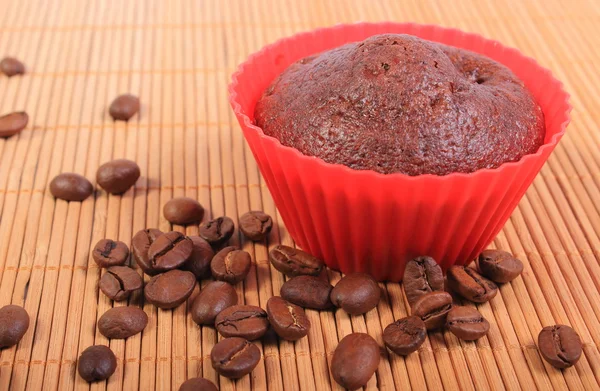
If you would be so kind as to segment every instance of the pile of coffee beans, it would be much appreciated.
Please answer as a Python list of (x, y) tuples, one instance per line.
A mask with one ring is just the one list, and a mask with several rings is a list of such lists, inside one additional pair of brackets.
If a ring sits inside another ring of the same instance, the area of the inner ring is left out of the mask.
[[(233, 246), (226, 246), (236, 227), (230, 217), (219, 217), (202, 225), (199, 230), (202, 236), (187, 236), (178, 231), (162, 232), (156, 229), (141, 230), (134, 235), (131, 242), (131, 251), (125, 243), (107, 238), (96, 243), (92, 250), (92, 257), (99, 267), (106, 268), (98, 284), (100, 291), (115, 302), (125, 300), (134, 292), (142, 288), (146, 301), (162, 309), (172, 309), (184, 303), (192, 293), (199, 279), (214, 278), (200, 293), (190, 306), (191, 317), (197, 324), (214, 326), (225, 339), (216, 346), (212, 355), (215, 369), (226, 377), (237, 378), (249, 373), (260, 361), (260, 351), (251, 341), (262, 337), (271, 327), (285, 339), (296, 340), (307, 335), (310, 324), (302, 308), (281, 298), (273, 298), (267, 305), (267, 311), (259, 307), (238, 304), (238, 297), (233, 285), (245, 279), (251, 267), (251, 255)], [(98, 331), (108, 339), (125, 339), (142, 332), (149, 320), (143, 309), (131, 306), (109, 308), (98, 320)], [(92, 346), (82, 353), (79, 363), (79, 374), (88, 381), (104, 380), (114, 372), (116, 365), (114, 355), (107, 346)], [(104, 164), (98, 172), (97, 180), (109, 193), (120, 194), (135, 182), (140, 174), (134, 162), (119, 160)], [(164, 207), (165, 217), (175, 223), (186, 224), (199, 222), (203, 218), (204, 208), (193, 199), (183, 197), (172, 199)], [(58, 181), (64, 199), (83, 200), (92, 190), (88, 180), (75, 174), (61, 174)], [(271, 217), (261, 212), (250, 212), (239, 219), (246, 221), (246, 232), (257, 240), (267, 235), (273, 225)], [(127, 264), (130, 254), (143, 272), (151, 277), (145, 286), (141, 275)], [(191, 379), (184, 386), (190, 389), (197, 384), (208, 385), (205, 379)], [(15, 322), (12, 334), (7, 333), (6, 339), (16, 339), (14, 330), (27, 330)], [(310, 260), (311, 255), (298, 251), (298, 256)], [(315, 258), (310, 262), (314, 262), (321, 271), (323, 263)], [(2, 328), (0, 310), (0, 342)]]
[[(426, 331), (448, 328), (457, 338), (470, 341), (478, 339), (486, 335), (489, 329), (489, 322), (472, 306), (454, 306), (452, 295), (444, 290), (444, 276), (441, 268), (432, 257), (422, 256), (413, 259), (406, 264), (403, 283), (406, 298), (411, 308), (411, 316), (399, 320), (387, 326), (383, 335), (385, 345), (393, 352), (400, 355), (407, 355), (417, 350), (424, 343)], [(463, 266), (451, 266), (447, 273), (447, 284), (451, 291), (467, 300), (478, 303), (489, 301), (497, 294), (498, 288), (494, 282), (478, 273), (475, 269)], [(487, 263), (496, 265), (495, 270), (500, 270), (504, 261), (514, 265), (521, 262), (517, 259), (497, 251), (487, 250), (480, 258), (485, 258)], [(519, 271), (512, 274), (510, 279), (504, 277), (505, 283), (516, 278), (522, 269), (522, 263)], [(500, 273), (488, 273), (489, 267), (485, 273), (493, 278), (497, 277)]]
[[(282, 296), (271, 297), (266, 304), (266, 309), (250, 305), (238, 304), (238, 296), (233, 285), (244, 280), (248, 274), (252, 263), (250, 254), (227, 244), (235, 229), (233, 220), (227, 217), (219, 217), (201, 226), (199, 230), (202, 236), (187, 236), (177, 231), (163, 233), (156, 229), (141, 230), (133, 236), (130, 250), (125, 243), (109, 239), (102, 239), (93, 247), (92, 256), (99, 267), (106, 269), (99, 281), (99, 289), (107, 296), (115, 301), (126, 300), (132, 292), (143, 289), (146, 301), (162, 309), (172, 309), (184, 303), (192, 293), (198, 279), (213, 278), (190, 305), (190, 315), (196, 324), (213, 326), (224, 339), (214, 346), (211, 356), (214, 369), (221, 375), (235, 379), (250, 373), (260, 361), (261, 353), (257, 346), (250, 342), (262, 338), (270, 328), (283, 340), (295, 341), (308, 335), (311, 325), (304, 308), (325, 310), (338, 307), (353, 315), (364, 314), (378, 305), (381, 293), (378, 283), (369, 275), (358, 273), (345, 275), (334, 288), (330, 285), (324, 273), (324, 262), (305, 252), (288, 246), (278, 245), (268, 254), (272, 265), (290, 278), (281, 289)], [(113, 307), (98, 319), (98, 332), (110, 339), (125, 339), (143, 331), (149, 319), (142, 309), (131, 306)], [(114, 372), (114, 356), (107, 346), (92, 346), (84, 351), (80, 357), (79, 374), (88, 381), (104, 380)], [(203, 217), (204, 210), (194, 199), (172, 199), (165, 208), (165, 216), (180, 222), (196, 222)], [(254, 240), (263, 240), (273, 226), (272, 218), (263, 212), (252, 211), (240, 217), (243, 234)], [(355, 372), (351, 385), (371, 377), (378, 363), (371, 361), (364, 370)], [(126, 264), (131, 254), (142, 271), (152, 277), (145, 285), (140, 274)], [(370, 338), (364, 334), (358, 340), (357, 354), (367, 353), (372, 361), (373, 343), (363, 348), (361, 341)], [(207, 385), (205, 379), (190, 379), (181, 389), (193, 388), (195, 383)], [(351, 350), (353, 343), (349, 343), (347, 349)]]

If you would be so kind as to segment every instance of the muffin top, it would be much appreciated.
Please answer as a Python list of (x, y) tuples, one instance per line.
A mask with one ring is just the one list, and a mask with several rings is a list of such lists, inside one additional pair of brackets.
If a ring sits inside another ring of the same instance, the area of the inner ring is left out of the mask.
[(424, 174), (446, 175), (455, 172), (469, 173), (484, 168), (495, 168), (506, 162), (516, 161), (526, 154), (535, 153), (545, 139), (543, 112), (522, 82), (506, 67), (484, 56), (468, 51), (424, 40), (410, 35), (385, 34), (370, 37), (364, 41), (348, 44), (301, 60), (289, 66), (265, 91), (255, 107), (255, 123), (268, 135), (279, 139), (282, 144), (295, 148), (304, 154), (318, 157), (329, 163), (339, 163), (358, 170), (371, 170), (386, 174), (398, 172), (413, 176)]

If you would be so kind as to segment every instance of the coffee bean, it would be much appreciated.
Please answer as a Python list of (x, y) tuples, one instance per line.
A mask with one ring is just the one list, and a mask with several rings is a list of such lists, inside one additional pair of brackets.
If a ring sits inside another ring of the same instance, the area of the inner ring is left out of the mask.
[(118, 159), (105, 163), (98, 168), (96, 176), (97, 183), (105, 190), (109, 193), (114, 194), (122, 194), (134, 185), (140, 176), (140, 168), (135, 162), (125, 159)]
[(188, 237), (192, 242), (193, 249), (192, 254), (188, 260), (183, 265), (181, 269), (191, 271), (199, 280), (210, 275), (210, 263), (214, 256), (214, 252), (209, 243), (199, 236), (190, 236)]
[(240, 217), (239, 224), (240, 229), (247, 238), (253, 241), (260, 241), (264, 239), (272, 229), (273, 222), (270, 216), (261, 211), (249, 211)]
[(431, 330), (440, 328), (444, 326), (448, 314), (452, 307), (452, 296), (448, 293), (444, 291), (433, 291), (422, 296), (416, 301), (412, 307), (412, 314), (421, 318), (426, 326), (427, 330)]
[(214, 325), (216, 316), (221, 312), (227, 308), (236, 305), (238, 301), (237, 293), (231, 285), (222, 281), (213, 281), (208, 284), (201, 290), (199, 295), (194, 299), (190, 310), (193, 321), (200, 325)]
[(109, 347), (102, 345), (93, 345), (84, 350), (80, 356), (78, 362), (78, 372), (82, 378), (88, 382), (102, 381), (107, 379), (115, 372), (117, 364), (115, 355)]
[(523, 267), (523, 263), (508, 252), (499, 250), (484, 250), (479, 257), (479, 268), (482, 274), (489, 279), (498, 283), (506, 283), (511, 281), (521, 274)]
[(478, 303), (487, 302), (496, 296), (498, 289), (495, 283), (482, 276), (473, 269), (468, 267), (460, 266), (452, 266), (447, 273), (447, 279), (448, 285), (452, 290), (466, 299)]
[(99, 288), (106, 296), (115, 301), (119, 301), (126, 300), (132, 292), (142, 288), (143, 284), (143, 278), (133, 269), (126, 266), (113, 266), (108, 268), (99, 281)]
[(235, 284), (245, 279), (251, 267), (251, 257), (249, 253), (239, 250), (232, 246), (223, 249), (215, 255), (211, 262), (211, 270), (212, 274), (215, 279), (225, 281), (231, 284)]
[(28, 329), (30, 320), (27, 312), (22, 307), (15, 305), (6, 305), (0, 309), (0, 349), (16, 345), (22, 338)]
[(489, 323), (475, 308), (463, 306), (453, 306), (451, 310), (448, 313), (446, 320), (446, 327), (457, 337), (462, 340), (471, 341), (476, 340), (486, 335), (490, 327)]
[(217, 387), (210, 380), (203, 378), (198, 377), (196, 378), (191, 378), (186, 381), (180, 386), (179, 391), (218, 391)]
[(212, 366), (220, 375), (232, 379), (238, 379), (250, 373), (257, 365), (261, 357), (261, 353), (257, 346), (250, 342), (242, 338), (236, 337), (231, 338), (226, 338), (218, 342), (213, 348), (210, 354)]
[(350, 314), (355, 315), (363, 314), (376, 307), (380, 299), (381, 291), (377, 281), (369, 275), (362, 273), (353, 273), (345, 276), (336, 284), (331, 293), (331, 300), (334, 305), (343, 309)]
[(281, 296), (286, 300), (302, 307), (320, 310), (325, 310), (333, 307), (330, 297), (333, 286), (323, 279), (315, 276), (299, 276), (290, 279), (283, 284), (280, 291)]
[(433, 258), (425, 256), (421, 256), (413, 259), (406, 264), (403, 280), (404, 289), (409, 305), (412, 306), (417, 299), (424, 294), (434, 291), (439, 291), (444, 290), (444, 277), (441, 268)]
[(561, 369), (570, 367), (576, 364), (582, 353), (582, 343), (578, 334), (570, 327), (566, 325), (548, 326), (543, 328), (538, 337), (538, 347), (543, 358), (554, 367)]
[(334, 352), (331, 363), (331, 372), (335, 381), (343, 387), (351, 390), (355, 390), (366, 385), (375, 372), (378, 366), (380, 358), (380, 348), (376, 341), (370, 336), (364, 333), (352, 333), (343, 338), (339, 343)]
[(163, 210), (164, 217), (172, 224), (185, 225), (196, 223), (196, 224), (200, 222), (204, 215), (204, 209), (199, 202), (194, 199), (187, 197), (177, 197), (170, 200), (164, 205)]
[(94, 189), (91, 183), (84, 177), (75, 173), (64, 173), (57, 175), (49, 184), (51, 194), (56, 198), (68, 201), (83, 201), (93, 193)]
[(425, 340), (427, 333), (426, 325), (420, 317), (413, 315), (397, 320), (386, 327), (383, 333), (383, 339), (385, 344), (390, 350), (399, 355), (407, 355), (417, 350), (422, 345)]
[(25, 67), (23, 63), (17, 59), (12, 57), (4, 57), (0, 62), (0, 71), (6, 75), (6, 76), (11, 77), (17, 75), (21, 75), (25, 73)]
[(14, 135), (19, 133), (27, 126), (29, 118), (27, 112), (14, 112), (1, 116), (0, 117), (0, 137), (10, 137)]
[(307, 335), (311, 325), (307, 316), (302, 308), (285, 300), (280, 297), (274, 296), (267, 301), (266, 309), (271, 326), (280, 338), (291, 341), (295, 341)]
[(223, 310), (216, 316), (215, 323), (215, 327), (220, 334), (225, 337), (240, 337), (250, 340), (254, 340), (260, 338), (265, 334), (269, 327), (269, 322), (267, 318), (267, 313), (260, 307), (249, 305), (234, 305)]
[(298, 249), (283, 245), (278, 245), (269, 252), (269, 258), (273, 266), (279, 271), (291, 277), (302, 275), (306, 275), (319, 276), (324, 265), (322, 261), (303, 251)]
[(148, 250), (148, 259), (153, 270), (161, 272), (174, 269), (184, 264), (191, 257), (193, 250), (193, 244), (191, 240), (180, 232), (172, 231), (159, 236), (150, 246)]
[(131, 243), (133, 256), (136, 262), (143, 272), (151, 276), (158, 274), (160, 272), (152, 268), (148, 255), (149, 248), (156, 239), (164, 233), (157, 229), (145, 229), (137, 232), (133, 238)]
[(162, 309), (169, 309), (177, 307), (186, 300), (191, 294), (195, 286), (196, 279), (193, 273), (176, 269), (155, 276), (151, 278), (144, 288), (144, 295), (147, 301)]
[(146, 326), (148, 322), (148, 318), (146, 314), (142, 309), (135, 307), (127, 307), (114, 307), (105, 312), (100, 318), (98, 322), (98, 328), (101, 334), (110, 339), (125, 339), (141, 332)]
[(199, 235), (213, 246), (217, 247), (227, 242), (233, 234), (235, 227), (232, 219), (228, 217), (219, 217), (202, 224), (199, 228)]
[(140, 103), (139, 98), (133, 95), (129, 94), (123, 94), (114, 99), (109, 108), (109, 113), (114, 120), (118, 120), (127, 121), (132, 117), (139, 111), (140, 107)]
[(101, 239), (95, 246), (92, 252), (92, 256), (95, 261), (100, 267), (105, 268), (113, 266), (120, 266), (126, 263), (129, 256), (129, 250), (126, 244), (120, 241), (114, 241), (110, 239)]

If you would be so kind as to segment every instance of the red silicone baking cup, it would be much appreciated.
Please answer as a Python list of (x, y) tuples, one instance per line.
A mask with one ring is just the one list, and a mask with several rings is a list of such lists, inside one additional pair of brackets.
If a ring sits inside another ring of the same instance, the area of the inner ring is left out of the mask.
[[(437, 26), (406, 23), (358, 23), (321, 29), (285, 38), (265, 47), (239, 66), (229, 87), (231, 104), (277, 207), (292, 237), (303, 249), (324, 260), (329, 267), (346, 272), (365, 271), (380, 280), (401, 281), (406, 260), (419, 255), (431, 255), (446, 269), (451, 265), (468, 263), (494, 239), (563, 135), (569, 120), (569, 98), (560, 81), (533, 59), (525, 56), (518, 51), (478, 35)], [(354, 170), (342, 165), (330, 164), (316, 157), (304, 155), (296, 149), (285, 146), (253, 124), (255, 104), (271, 81), (292, 63), (306, 56), (382, 33), (404, 33), (481, 53), (507, 66), (522, 80), (541, 106), (545, 116), (546, 133), (544, 145), (534, 154), (527, 155), (517, 162), (506, 163), (495, 169), (484, 169), (469, 174), (457, 173), (444, 176), (424, 175), (413, 177), (398, 173), (386, 175), (370, 171)]]

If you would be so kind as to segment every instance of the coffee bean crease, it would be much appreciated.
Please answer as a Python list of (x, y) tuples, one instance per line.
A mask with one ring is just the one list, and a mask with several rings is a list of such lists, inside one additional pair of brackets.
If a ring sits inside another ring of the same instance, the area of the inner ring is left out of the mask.
[(235, 352), (230, 356), (226, 357), (218, 362), (222, 363), (220, 364), (226, 365), (237, 358), (238, 357), (244, 354), (245, 352), (249, 347), (250, 343), (249, 341), (245, 341), (243, 345), (244, 346), (239, 347), (241, 348)]
[(237, 330), (239, 330), (235, 322), (237, 322), (248, 319), (255, 318), (265, 318), (267, 317), (265, 313), (260, 313), (249, 311), (234, 311), (229, 317), (217, 323), (217, 324), (225, 327), (231, 326)]
[(112, 251), (113, 250), (117, 247), (117, 243), (111, 240), (106, 242), (104, 248), (101, 252), (100, 255), (104, 257), (105, 258), (109, 258), (110, 255)]
[(156, 266), (159, 260), (159, 258), (163, 256), (173, 249), (178, 243), (186, 239), (186, 237), (184, 236), (179, 236), (174, 240), (170, 240), (169, 238), (169, 244), (166, 246), (161, 250), (156, 253), (151, 261), (154, 267), (155, 266)]

